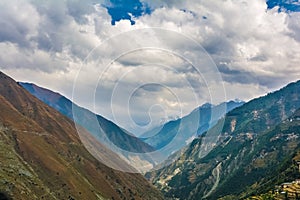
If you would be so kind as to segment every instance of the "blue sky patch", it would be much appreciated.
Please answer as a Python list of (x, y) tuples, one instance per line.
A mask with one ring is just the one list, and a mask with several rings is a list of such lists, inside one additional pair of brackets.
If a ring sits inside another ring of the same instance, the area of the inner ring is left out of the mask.
[(150, 14), (151, 10), (149, 6), (140, 2), (139, 0), (110, 0), (102, 7), (105, 7), (112, 18), (111, 24), (113, 25), (117, 22), (121, 20), (128, 20), (132, 23), (130, 24), (134, 26), (135, 22), (133, 19), (133, 17), (137, 18), (145, 14)]
[(299, 0), (267, 0), (268, 9), (271, 9), (275, 7), (275, 6), (279, 6), (279, 12), (286, 12), (284, 11), (293, 12), (300, 12), (300, 4)]

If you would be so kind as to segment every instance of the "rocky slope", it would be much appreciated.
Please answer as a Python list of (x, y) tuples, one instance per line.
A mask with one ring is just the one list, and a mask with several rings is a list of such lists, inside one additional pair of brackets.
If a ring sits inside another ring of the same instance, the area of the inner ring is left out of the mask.
[(300, 103), (300, 81), (292, 83), (280, 90), (260, 98), (255, 99), (235, 109), (227, 114), (224, 121), (219, 127), (218, 124), (202, 136), (192, 142), (190, 146), (180, 153), (180, 157), (173, 163), (169, 166), (155, 172), (146, 175), (170, 198), (187, 199), (217, 199), (223, 197), (229, 196), (228, 199), (241, 199), (252, 195), (260, 190), (266, 190), (272, 188), (272, 185), (284, 181), (288, 176), (280, 172), (287, 170), (287, 173), (295, 173), (288, 170), (289, 166), (292, 166), (293, 157), (299, 149), (299, 144), (300, 129), (298, 119), (300, 118), (294, 117), (299, 113)]
[[(107, 199), (162, 199), (161, 194), (154, 188), (139, 174), (129, 174), (113, 170), (103, 165), (90, 154), (82, 144), (78, 136), (73, 122), (54, 109), (48, 106), (33, 96), (9, 77), (0, 72), (0, 158), (0, 193), (5, 194), (14, 199)], [(110, 158), (115, 157), (119, 160), (119, 164), (126, 165), (112, 153), (100, 144), (96, 144), (97, 148), (101, 148), (103, 153), (102, 157)], [(86, 132), (87, 140), (94, 142), (93, 136)]]

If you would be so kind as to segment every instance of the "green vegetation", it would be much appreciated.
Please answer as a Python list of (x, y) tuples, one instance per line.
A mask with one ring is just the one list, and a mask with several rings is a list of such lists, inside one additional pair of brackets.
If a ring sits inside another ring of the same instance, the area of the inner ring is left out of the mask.
[[(149, 175), (154, 184), (161, 188), (167, 197), (175, 197), (181, 199), (227, 199), (244, 199), (259, 194), (265, 194), (260, 197), (268, 200), (273, 197), (267, 193), (276, 186), (284, 182), (292, 181), (299, 177), (298, 169), (293, 160), (296, 152), (300, 151), (300, 122), (297, 117), (300, 113), (300, 92), (300, 80), (278, 91), (257, 99), (255, 99), (235, 109), (227, 114), (221, 136), (218, 140), (216, 144), (202, 144), (204, 140), (201, 138), (197, 139), (184, 151), (179, 159), (169, 167), (164, 168)], [(207, 146), (216, 145), (205, 157), (199, 157), (199, 153)], [(219, 175), (220, 174), (219, 180), (215, 172), (220, 163)], [(176, 168), (180, 169), (180, 173), (172, 174)], [(215, 134), (213, 128), (208, 134)], [(210, 189), (217, 185), (213, 190)]]

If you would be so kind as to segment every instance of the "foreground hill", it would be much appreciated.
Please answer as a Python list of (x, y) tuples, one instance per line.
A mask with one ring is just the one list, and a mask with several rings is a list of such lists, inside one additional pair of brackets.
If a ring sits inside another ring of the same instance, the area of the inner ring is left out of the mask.
[(228, 199), (241, 199), (250, 196), (259, 191), (271, 189), (273, 185), (285, 180), (290, 177), (281, 172), (288, 170), (293, 162), (293, 158), (299, 149), (300, 145), (300, 135), (299, 118), (292, 118), (299, 113), (300, 103), (300, 81), (292, 83), (280, 90), (260, 98), (255, 99), (229, 112), (225, 117), (224, 126), (218, 124), (202, 136), (192, 142), (190, 146), (183, 151), (178, 159), (169, 166), (155, 172), (147, 175), (157, 186), (162, 189), (167, 197), (183, 199), (217, 199), (229, 195)]
[[(285, 158), (277, 165), (273, 165), (275, 169), (273, 170), (275, 173), (270, 173), (262, 179), (258, 180), (255, 186), (257, 191), (252, 191), (253, 196), (248, 199), (276, 199), (280, 200), (289, 199), (300, 199), (300, 169), (299, 171), (300, 163), (300, 147), (299, 143), (300, 121), (300, 109), (295, 112), (295, 114), (276, 127), (276, 128), (264, 136), (270, 141), (270, 147), (266, 148), (269, 150), (265, 153), (271, 154), (275, 154), (278, 149), (284, 152), (291, 150), (293, 150), (280, 156)], [(265, 165), (270, 164), (271, 160), (269, 159), (265, 159)]]
[[(84, 148), (78, 136), (73, 122), (54, 109), (48, 106), (33, 96), (11, 78), (0, 72), (0, 158), (0, 194), (5, 194), (15, 199), (108, 199), (162, 199), (161, 194), (148, 183), (141, 175), (124, 173), (110, 169), (99, 162)], [(127, 166), (114, 154), (97, 142), (96, 147), (102, 149), (103, 155), (101, 157), (114, 158), (120, 162), (116, 164)], [(94, 142), (93, 136), (86, 132), (87, 138), (90, 142)]]

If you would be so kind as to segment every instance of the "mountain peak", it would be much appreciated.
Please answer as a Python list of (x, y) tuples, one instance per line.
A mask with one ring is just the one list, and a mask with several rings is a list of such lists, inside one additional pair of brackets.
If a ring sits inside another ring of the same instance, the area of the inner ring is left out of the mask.
[(213, 105), (210, 103), (206, 103), (202, 105), (201, 104), (200, 108), (211, 108)]

